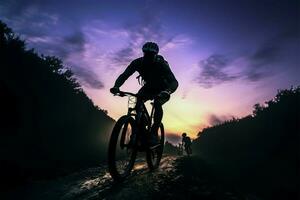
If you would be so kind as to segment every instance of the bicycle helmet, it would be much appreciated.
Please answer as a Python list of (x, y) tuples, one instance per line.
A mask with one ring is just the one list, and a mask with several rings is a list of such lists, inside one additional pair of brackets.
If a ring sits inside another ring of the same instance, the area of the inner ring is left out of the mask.
[(142, 50), (144, 53), (147, 52), (152, 52), (156, 54), (158, 54), (159, 50), (159, 48), (157, 44), (153, 42), (147, 42), (143, 45)]
[(182, 137), (186, 137), (187, 135), (188, 134), (184, 133), (183, 132)]

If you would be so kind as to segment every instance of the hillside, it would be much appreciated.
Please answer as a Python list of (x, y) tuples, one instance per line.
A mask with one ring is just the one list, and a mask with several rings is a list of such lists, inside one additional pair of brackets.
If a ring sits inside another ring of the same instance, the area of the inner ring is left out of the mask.
[(200, 132), (198, 139), (194, 141), (193, 146), (195, 150), (206, 162), (211, 164), (220, 174), (226, 174), (226, 179), (236, 182), (237, 185), (243, 186), (245, 190), (253, 190), (271, 199), (279, 198), (286, 199), (287, 196), (296, 197), (299, 184), (300, 176), (299, 172), (300, 166), (300, 153), (299, 149), (300, 139), (300, 87), (278, 91), (278, 93), (272, 100), (268, 101), (263, 105), (256, 104), (252, 115), (239, 119), (233, 119), (212, 127), (207, 128)]
[(24, 180), (34, 177), (51, 177), (58, 174), (64, 174), (74, 170), (96, 164), (104, 160), (106, 156), (106, 149), (107, 139), (114, 122), (106, 113), (94, 105), (86, 95), (73, 75), (72, 71), (64, 66), (61, 60), (57, 58), (37, 54), (34, 49), (27, 49), (25, 43), (4, 24), (0, 20), (0, 58), (1, 74), (0, 72), (1, 106), (0, 145), (0, 172), (1, 180), (6, 180), (14, 184), (20, 180)]

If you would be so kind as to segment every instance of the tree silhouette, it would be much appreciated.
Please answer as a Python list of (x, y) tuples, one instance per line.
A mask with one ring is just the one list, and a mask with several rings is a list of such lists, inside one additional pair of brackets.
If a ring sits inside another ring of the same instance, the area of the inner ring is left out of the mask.
[[(0, 82), (1, 96), (0, 100), (1, 110), (0, 141), (0, 174), (2, 178), (6, 178), (15, 182), (22, 177), (25, 178), (31, 176), (35, 177), (39, 176), (46, 177), (68, 172), (79, 168), (97, 164), (105, 159), (107, 139), (114, 122), (105, 111), (94, 105), (92, 101), (86, 96), (79, 83), (73, 75), (72, 71), (64, 66), (62, 61), (56, 57), (40, 55), (37, 54), (34, 49), (27, 49), (25, 44), (7, 25), (0, 21)], [(15, 179), (11, 179), (14, 174), (16, 175)]]
[(265, 107), (258, 104), (254, 105), (253, 115), (248, 116), (240, 119), (234, 119), (215, 126), (204, 129), (200, 132), (198, 139), (194, 141), (193, 146), (194, 150), (201, 154), (208, 162), (213, 164), (217, 169), (228, 175), (228, 178), (238, 180), (238, 185), (243, 185), (247, 188), (255, 188), (268, 199), (279, 199), (296, 197), (298, 192), (300, 162), (300, 153), (299, 149), (300, 139), (300, 86), (284, 90), (279, 90), (277, 94), (272, 100), (265, 102)]

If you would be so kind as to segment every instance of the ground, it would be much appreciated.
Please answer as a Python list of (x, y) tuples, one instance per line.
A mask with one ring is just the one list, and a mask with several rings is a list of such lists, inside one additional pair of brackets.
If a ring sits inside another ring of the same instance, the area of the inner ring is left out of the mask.
[(183, 156), (178, 157), (174, 156), (164, 156), (159, 169), (152, 172), (148, 170), (147, 165), (143, 159), (138, 159), (132, 174), (127, 180), (121, 183), (115, 183), (110, 176), (105, 165), (80, 171), (76, 173), (49, 181), (34, 181), (13, 191), (6, 195), (4, 199), (41, 199), (45, 200), (50, 199), (64, 199), (62, 200), (79, 199), (89, 200), (96, 199), (163, 199), (200, 199), (204, 200), (213, 199), (220, 199), (224, 200), (229, 199), (237, 199), (258, 200), (258, 197), (251, 194), (245, 194), (234, 187), (230, 184), (222, 182), (220, 178), (216, 176), (200, 157), (196, 156), (189, 157)]

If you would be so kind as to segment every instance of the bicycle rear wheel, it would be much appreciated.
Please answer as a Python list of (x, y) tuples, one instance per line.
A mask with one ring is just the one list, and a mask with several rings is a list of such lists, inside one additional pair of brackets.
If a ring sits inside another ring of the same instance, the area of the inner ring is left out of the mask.
[(125, 178), (130, 174), (134, 164), (137, 152), (135, 142), (131, 139), (133, 139), (133, 134), (135, 134), (135, 122), (133, 118), (128, 116), (122, 116), (116, 123), (113, 129), (109, 143), (108, 154), (108, 165), (109, 171), (114, 180), (121, 180)]
[(164, 131), (164, 127), (162, 123), (161, 122), (160, 128), (159, 126), (158, 133), (159, 145), (156, 147), (152, 149), (148, 149), (146, 155), (147, 163), (150, 170), (153, 170), (158, 168), (161, 160), (164, 147), (164, 142), (165, 138)]

